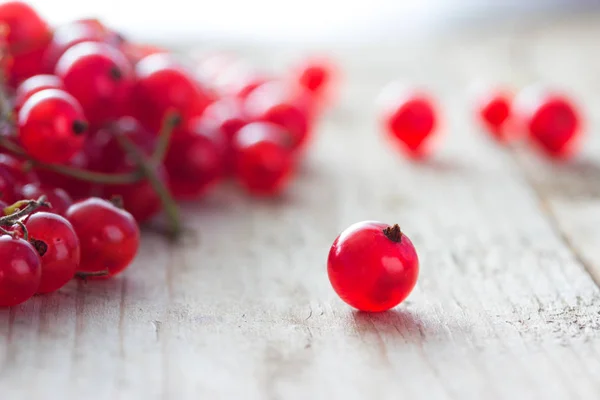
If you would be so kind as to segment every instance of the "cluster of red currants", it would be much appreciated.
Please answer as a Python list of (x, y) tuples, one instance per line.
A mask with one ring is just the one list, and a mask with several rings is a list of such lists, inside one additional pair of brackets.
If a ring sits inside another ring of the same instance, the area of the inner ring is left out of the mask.
[[(502, 143), (508, 143), (523, 137), (529, 138), (532, 143), (543, 152), (553, 158), (562, 159), (568, 158), (576, 153), (581, 135), (581, 117), (575, 104), (566, 95), (538, 86), (532, 86), (522, 90), (515, 98), (506, 90), (488, 90), (477, 96), (475, 107), (476, 116), (486, 130), (497, 140)], [(440, 122), (439, 112), (432, 96), (422, 91), (397, 89), (395, 85), (390, 85), (382, 96), (383, 105), (382, 118), (384, 129), (395, 142), (411, 157), (422, 158), (430, 153), (434, 137)]]
[[(192, 68), (165, 50), (132, 42), (95, 19), (76, 20), (53, 29), (34, 9), (19, 0), (0, 3), (0, 168), (0, 225), (4, 236), (0, 237), (0, 306), (16, 305), (35, 294), (56, 291), (77, 273), (87, 276), (117, 274), (130, 263), (138, 248), (139, 234), (138, 223), (146, 222), (164, 210), (173, 235), (180, 231), (176, 201), (197, 199), (225, 178), (234, 178), (248, 193), (261, 196), (277, 195), (289, 183), (309, 141), (318, 117), (327, 103), (331, 88), (332, 67), (324, 60), (308, 60), (277, 79), (247, 68), (243, 71), (235, 64), (214, 66), (221, 57), (207, 57)], [(28, 206), (48, 206), (52, 207), (42, 212), (24, 213)], [(119, 199), (120, 207), (104, 199)], [(41, 198), (45, 201), (24, 200)]]
[[(124, 270), (134, 258), (138, 250), (140, 234), (137, 224), (131, 215), (108, 201), (97, 198), (90, 198), (70, 205), (66, 208), (53, 208), (46, 201), (46, 196), (41, 196), (39, 200), (21, 200), (10, 206), (3, 207), (3, 215), (0, 220), (0, 307), (18, 305), (38, 293), (50, 293), (59, 289), (76, 276), (83, 277), (110, 277)], [(54, 212), (39, 211), (44, 208), (48, 208)], [(54, 194), (61, 194), (58, 189)]]

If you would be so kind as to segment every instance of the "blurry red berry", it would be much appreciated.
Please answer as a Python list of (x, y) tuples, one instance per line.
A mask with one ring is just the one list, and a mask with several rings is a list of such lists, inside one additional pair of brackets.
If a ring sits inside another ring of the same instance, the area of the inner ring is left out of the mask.
[(84, 42), (71, 47), (62, 55), (56, 66), (56, 74), (63, 80), (66, 90), (78, 100), (83, 108), (86, 116), (91, 123), (96, 126), (120, 116), (124, 113), (131, 98), (131, 93), (133, 85), (133, 73), (129, 62), (119, 50), (105, 43)]
[(136, 115), (146, 128), (154, 133), (158, 133), (165, 115), (169, 111), (177, 111), (185, 122), (194, 116), (200, 115), (210, 101), (204, 90), (183, 67), (176, 62), (169, 54), (153, 54), (137, 62), (135, 70), (137, 80), (135, 85), (133, 98), (136, 108)]
[(188, 131), (172, 138), (165, 161), (165, 165), (169, 176), (169, 188), (176, 199), (190, 199), (197, 198), (220, 179), (224, 172), (224, 138), (220, 137), (221, 131), (208, 121), (201, 119), (196, 119), (191, 121)]
[(48, 24), (39, 15), (35, 10), (25, 3), (20, 1), (9, 1), (0, 4), (0, 26), (5, 26), (8, 32), (6, 37), (10, 52), (12, 56), (12, 65), (10, 70), (9, 83), (14, 87), (24, 80), (32, 76), (43, 73), (42, 58), (46, 48), (53, 35)]
[(54, 75), (36, 75), (27, 79), (20, 84), (16, 90), (14, 107), (18, 111), (22, 106), (26, 100), (34, 94), (45, 89), (60, 89), (65, 90), (61, 79)]
[(21, 194), (24, 199), (37, 199), (44, 194), (52, 207), (50, 209), (42, 210), (39, 211), (45, 211), (64, 216), (68, 208), (72, 205), (73, 201), (66, 191), (61, 188), (56, 188), (44, 186), (34, 183), (23, 186), (21, 190)]
[(432, 136), (436, 131), (438, 120), (436, 109), (432, 100), (429, 96), (423, 93), (413, 92), (406, 92), (390, 99), (384, 106), (382, 119), (386, 133), (397, 143), (401, 144), (401, 148), (408, 154), (413, 157), (421, 157), (426, 156), (430, 148), (429, 144)]
[[(162, 203), (156, 191), (147, 179), (144, 179), (134, 183), (118, 185), (106, 185), (103, 190), (102, 197), (109, 199), (115, 196), (121, 196), (124, 209), (128, 211), (133, 216), (137, 222), (141, 223), (146, 222), (160, 213), (162, 209)], [(165, 168), (160, 164), (155, 171), (157, 178), (161, 180), (164, 185), (169, 186), (168, 174), (165, 172)], [(131, 172), (132, 168), (128, 166), (123, 166), (113, 172), (120, 173)]]
[(533, 142), (543, 151), (550, 156), (557, 158), (567, 158), (573, 155), (577, 151), (582, 131), (582, 123), (579, 111), (572, 101), (567, 97), (558, 93), (547, 92), (538, 87), (533, 87), (521, 92), (515, 102), (515, 113), (520, 124), (525, 130)]
[(498, 91), (488, 91), (477, 99), (476, 110), (477, 116), (489, 133), (496, 139), (502, 142), (509, 140), (515, 137), (517, 132), (510, 126), (509, 121), (511, 114), (511, 105), (512, 99), (510, 95), (506, 93)]
[(73, 205), (67, 210), (67, 218), (72, 225), (80, 240), (81, 252), (81, 262), (78, 270), (84, 272), (107, 272), (110, 277), (119, 273), (129, 266), (138, 251), (140, 236), (138, 225), (132, 216), (126, 211), (118, 208), (108, 201), (97, 198), (89, 198)]
[(116, 46), (120, 44), (116, 33), (108, 29), (97, 19), (83, 19), (76, 20), (60, 26), (55, 29), (54, 34), (44, 56), (44, 64), (45, 70), (49, 73), (54, 73), (58, 61), (63, 54), (70, 48), (77, 44), (84, 42), (94, 42), (110, 44)]
[(301, 148), (307, 141), (309, 137), (310, 123), (310, 111), (307, 104), (301, 102), (301, 98), (299, 97), (281, 82), (270, 82), (255, 88), (245, 101), (245, 111), (250, 119), (253, 120), (273, 123), (279, 125), (291, 135), (292, 139), (292, 148), (297, 149)]
[(232, 144), (233, 138), (237, 131), (249, 122), (243, 110), (242, 103), (238, 98), (223, 98), (209, 105), (202, 115), (200, 123), (207, 127), (212, 125), (223, 136), (224, 156), (223, 164), (227, 172), (231, 172), (234, 167), (234, 160)]
[(56, 89), (45, 89), (31, 96), (23, 105), (18, 115), (19, 139), (26, 151), (34, 158), (40, 161), (51, 163), (63, 163), (69, 160), (78, 151), (83, 147), (84, 136), (88, 126), (81, 107), (77, 100), (64, 91)]
[(291, 148), (291, 137), (287, 136), (287, 132), (277, 125), (265, 122), (255, 122), (247, 125), (240, 129), (235, 136), (233, 144), (236, 160), (236, 166), (235, 175), (239, 182), (251, 193), (257, 195), (275, 195), (281, 192), (289, 181), (294, 165), (294, 154)]
[(419, 263), (417, 254), (413, 245), (408, 237), (402, 233), (397, 225), (392, 226), (383, 223), (371, 221), (366, 221), (351, 225), (336, 238), (330, 250), (328, 258), (328, 273), (331, 284), (338, 295), (348, 304), (362, 311), (377, 312), (384, 311), (394, 307), (403, 301), (411, 292), (417, 281), (419, 270)]
[(45, 212), (39, 212), (28, 217), (25, 223), (30, 239), (43, 242), (43, 245), (37, 244), (37, 250), (41, 257), (41, 281), (36, 293), (49, 293), (58, 290), (73, 278), (80, 263), (80, 248), (79, 239), (72, 226), (66, 219), (56, 214)]
[(29, 299), (35, 294), (39, 287), (42, 273), (40, 257), (34, 247), (23, 239), (17, 238), (13, 238), (7, 235), (0, 236), (0, 307), (8, 307), (17, 305)]

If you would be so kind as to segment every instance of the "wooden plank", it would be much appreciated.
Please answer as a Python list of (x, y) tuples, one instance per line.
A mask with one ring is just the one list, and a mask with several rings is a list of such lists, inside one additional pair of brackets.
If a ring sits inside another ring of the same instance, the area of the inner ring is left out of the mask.
[[(282, 199), (260, 200), (246, 198), (233, 187), (223, 188), (201, 202), (185, 207), (186, 223), (197, 232), (177, 246), (147, 233), (140, 255), (131, 269), (115, 281), (70, 285), (67, 289), (0, 314), (0, 398), (17, 399), (52, 395), (62, 399), (198, 399), (398, 399), (514, 399), (596, 399), (600, 388), (600, 291), (541, 205), (539, 192), (531, 186), (513, 156), (485, 139), (470, 119), (466, 86), (480, 72), (504, 74), (509, 81), (514, 79), (509, 57), (513, 36), (493, 34), (449, 38), (417, 49), (387, 48), (336, 51), (347, 73), (341, 107), (323, 123), (312, 151), (290, 191)], [(345, 226), (364, 218), (400, 223), (418, 248), (423, 272), (415, 292), (403, 306), (389, 312), (371, 315), (353, 311), (335, 297), (326, 278), (325, 258), (332, 240)], [(439, 98), (446, 116), (447, 140), (434, 160), (419, 165), (403, 160), (380, 138), (371, 106), (382, 84), (399, 77), (412, 82), (428, 82)], [(275, 52), (270, 61), (281, 65), (289, 59), (288, 52), (261, 49), (250, 53), (260, 59), (265, 52)], [(579, 203), (568, 203), (557, 217), (566, 227)], [(576, 246), (584, 246), (586, 235), (569, 236)], [(599, 230), (584, 218), (593, 236)], [(572, 222), (576, 232), (581, 222)]]

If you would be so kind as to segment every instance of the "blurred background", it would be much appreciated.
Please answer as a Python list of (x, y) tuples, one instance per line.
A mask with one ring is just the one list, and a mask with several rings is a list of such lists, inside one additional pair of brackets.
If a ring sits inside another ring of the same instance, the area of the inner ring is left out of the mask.
[(563, 15), (567, 13), (586, 13), (600, 9), (600, 0), (372, 0), (368, 1), (350, 0), (306, 0), (299, 2), (271, 0), (223, 0), (213, 1), (175, 0), (166, 1), (126, 0), (83, 1), (73, 0), (30, 0), (31, 4), (53, 23), (61, 23), (85, 16), (95, 16), (134, 38), (138, 38), (163, 44), (183, 44), (189, 42), (208, 39), (238, 42), (253, 42), (298, 43), (328, 45), (412, 40), (417, 35), (427, 35), (438, 34), (448, 29), (461, 29), (493, 24), (517, 23)]

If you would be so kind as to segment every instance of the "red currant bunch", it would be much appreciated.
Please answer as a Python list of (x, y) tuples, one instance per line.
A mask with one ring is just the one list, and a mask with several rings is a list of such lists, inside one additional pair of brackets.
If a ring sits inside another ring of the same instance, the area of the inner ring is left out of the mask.
[[(233, 56), (220, 63), (204, 61), (195, 67), (164, 50), (149, 44), (132, 42), (97, 19), (80, 19), (52, 28), (33, 8), (20, 0), (0, 4), (0, 97), (11, 107), (0, 115), (3, 130), (0, 145), (0, 306), (16, 305), (35, 294), (57, 291), (73, 278), (111, 277), (122, 272), (132, 263), (140, 245), (140, 225), (163, 213), (169, 236), (183, 232), (177, 201), (191, 201), (209, 195), (221, 182), (231, 179), (252, 196), (277, 196), (287, 189), (310, 141), (318, 115), (322, 113), (335, 74), (328, 64), (315, 59), (278, 76), (257, 70)], [(15, 269), (14, 259), (24, 267)]]

